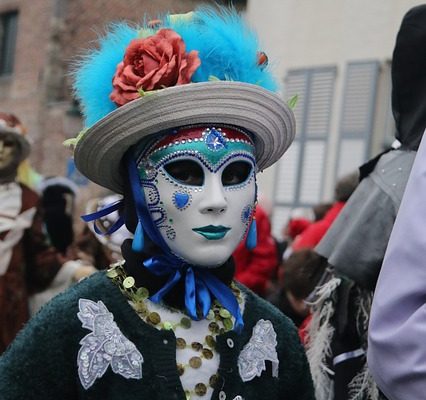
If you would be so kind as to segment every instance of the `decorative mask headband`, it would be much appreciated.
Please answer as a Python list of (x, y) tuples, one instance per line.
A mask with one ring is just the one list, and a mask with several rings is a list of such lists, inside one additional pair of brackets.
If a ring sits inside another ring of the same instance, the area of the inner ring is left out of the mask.
[[(254, 143), (248, 135), (234, 128), (226, 128), (226, 132), (220, 128), (190, 127), (177, 130), (173, 130), (171, 133), (149, 145), (142, 143), (143, 151), (136, 150), (135, 154), (140, 154), (136, 160), (141, 179), (149, 178), (150, 172), (155, 167), (157, 168), (184, 154), (187, 155), (196, 155), (200, 160), (209, 170), (213, 172), (217, 171), (230, 156), (234, 157), (239, 155), (253, 159), (254, 147)], [(208, 149), (207, 154), (205, 149)]]

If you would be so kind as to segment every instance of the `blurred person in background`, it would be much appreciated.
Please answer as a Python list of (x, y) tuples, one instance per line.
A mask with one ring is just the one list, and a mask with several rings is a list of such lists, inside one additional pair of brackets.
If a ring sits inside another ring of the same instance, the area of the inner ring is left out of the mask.
[(285, 257), (286, 259), (286, 251), (290, 251), (288, 250), (291, 249), (291, 245), (298, 235), (300, 235), (314, 220), (315, 216), (312, 209), (308, 208), (296, 208), (291, 211), (288, 220), (282, 229), (282, 240), (277, 241), (278, 253), (278, 260), (280, 264)]
[(75, 210), (75, 202), (78, 191), (78, 187), (70, 180), (64, 177), (58, 176), (54, 176), (43, 179), (38, 188), (41, 197), (40, 206), (43, 217), (43, 229), (49, 246), (53, 247), (61, 256), (68, 260), (57, 273), (52, 281), (47, 288), (30, 296), (29, 299), (30, 315), (34, 315), (41, 307), (55, 296), (60, 293), (79, 280), (90, 275), (97, 271), (88, 257), (82, 257), (76, 250), (74, 226)]
[[(316, 210), (317, 214), (316, 218), (320, 218), (312, 223), (295, 238), (291, 245), (293, 251), (305, 248), (314, 248), (320, 241), (343, 208), (345, 204), (356, 188), (359, 182), (359, 173), (357, 171), (340, 178), (336, 184), (334, 194), (334, 201), (330, 207), (327, 207), (327, 204), (323, 205), (318, 205)], [(321, 218), (321, 213), (324, 213), (323, 217)]]
[(277, 267), (267, 285), (265, 289), (264, 297), (279, 308), (294, 321), (297, 326), (299, 325), (301, 321), (298, 315), (294, 313), (290, 305), (286, 300), (286, 306), (283, 305), (279, 306), (282, 292), (282, 285), (281, 278), (286, 249), (289, 255), (291, 252), (291, 245), (295, 238), (303, 232), (313, 221), (314, 214), (310, 208), (296, 208), (291, 211), (290, 216), (286, 224), (282, 230), (282, 240), (275, 239), (277, 250)]
[(333, 205), (333, 202), (323, 202), (325, 203), (320, 203), (316, 205), (313, 206), (312, 209), (314, 216), (314, 222), (318, 221), (324, 218), (326, 214), (330, 209)]
[(357, 186), (359, 174), (355, 172), (340, 178), (335, 187), (334, 203), (321, 203), (312, 208), (316, 220), (311, 222), (307, 219), (291, 219), (286, 229), (290, 233), (294, 227), (304, 227), (294, 238), (284, 255), (278, 275), (278, 279), (269, 287), (267, 299), (276, 305), (295, 322), (296, 326), (300, 327), (301, 336), (304, 342), (310, 319), (310, 307), (305, 303), (305, 299), (314, 290), (316, 285), (320, 280), (321, 275), (325, 272), (324, 259), (318, 255), (312, 250), (325, 234)]
[[(400, 149), (391, 149), (379, 155), (360, 168), (361, 182), (334, 223), (315, 250), (328, 261), (330, 274), (328, 282), (318, 289), (313, 319), (311, 325), (308, 354), (315, 383), (318, 400), (374, 399), (383, 398), (369, 372), (366, 361), (368, 327), (372, 298), (389, 239), (416, 153), (426, 125), (426, 109), (425, 94), (426, 90), (425, 25), (425, 5), (411, 9), (404, 17), (396, 39), (392, 62), (392, 108), (397, 131), (395, 136), (401, 144)], [(415, 396), (409, 396), (403, 398), (422, 398)]]
[(30, 145), (26, 137), (26, 129), (17, 117), (12, 114), (0, 112), (0, 354), (4, 351), (8, 345), (29, 318), (28, 296), (46, 289), (51, 283), (64, 264), (65, 269), (67, 259), (50, 246), (43, 231), (43, 218), (38, 195), (25, 185), (16, 181), (18, 168), (21, 162), (27, 158), (30, 152)]
[(268, 299), (285, 314), (290, 317), (299, 329), (299, 333), (303, 342), (305, 342), (306, 330), (310, 314), (310, 308), (306, 301), (309, 296), (314, 290), (325, 270), (326, 264), (321, 257), (316, 254), (312, 249), (301, 249), (293, 252), (285, 262), (280, 266), (278, 274), (278, 284), (275, 291), (269, 295)]
[(72, 181), (64, 177), (55, 176), (46, 178), (39, 185), (39, 189), (44, 218), (44, 228), (51, 245), (62, 254), (66, 255), (74, 241), (75, 236), (74, 231), (75, 204), (78, 188)]

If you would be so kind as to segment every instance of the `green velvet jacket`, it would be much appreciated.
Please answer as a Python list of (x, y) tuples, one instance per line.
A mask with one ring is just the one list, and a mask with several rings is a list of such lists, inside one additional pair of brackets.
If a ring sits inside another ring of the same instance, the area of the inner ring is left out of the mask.
[[(116, 286), (106, 277), (103, 271), (83, 281), (51, 301), (30, 321), (0, 359), (0, 399), (5, 400), (41, 399), (45, 400), (98, 399), (106, 400), (111, 399), (144, 400), (175, 399), (186, 400), (176, 367), (176, 339), (173, 331), (158, 330), (142, 321)], [(213, 392), (212, 399), (278, 400), (314, 400), (313, 388), (306, 358), (294, 325), (275, 308), (244, 288), (246, 301), (244, 316), (245, 327), (241, 334), (230, 331), (218, 336), (216, 350), (220, 356), (219, 374), (221, 383)], [(91, 332), (82, 326), (82, 322), (78, 317), (80, 299), (87, 299), (95, 302), (102, 301), (114, 318), (116, 324), (124, 336), (133, 343), (143, 357), (141, 379), (129, 379), (113, 371), (111, 366), (86, 389), (82, 386), (78, 371), (77, 356), (82, 345), (82, 339)], [(267, 368), (258, 376), (247, 382), (242, 381), (237, 364), (238, 356), (252, 336), (254, 326), (261, 319), (270, 321), (277, 335), (276, 349), (279, 360), (278, 378), (273, 376), (271, 365), (267, 362)]]

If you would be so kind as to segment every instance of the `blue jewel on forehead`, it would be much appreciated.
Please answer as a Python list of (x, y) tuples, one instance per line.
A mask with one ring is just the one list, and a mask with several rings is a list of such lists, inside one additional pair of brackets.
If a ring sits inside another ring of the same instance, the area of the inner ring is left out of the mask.
[(223, 149), (227, 147), (227, 146), (223, 133), (215, 128), (208, 128), (207, 130), (203, 132), (203, 136), (205, 137), (205, 142), (209, 150), (214, 151), (218, 151)]

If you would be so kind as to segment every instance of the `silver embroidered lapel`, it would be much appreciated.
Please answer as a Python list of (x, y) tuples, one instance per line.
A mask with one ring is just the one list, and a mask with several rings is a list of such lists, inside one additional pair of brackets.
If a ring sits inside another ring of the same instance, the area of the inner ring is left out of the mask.
[(276, 349), (277, 344), (276, 335), (272, 323), (268, 320), (260, 319), (253, 329), (252, 336), (241, 352), (238, 359), (238, 366), (241, 379), (245, 382), (249, 381), (256, 377), (261, 375), (266, 368), (265, 361), (272, 361), (272, 376), (277, 378), (278, 374), (279, 362)]
[(82, 386), (86, 389), (92, 386), (96, 379), (102, 377), (110, 364), (113, 372), (119, 374), (128, 379), (142, 379), (142, 369), (143, 357), (134, 344), (125, 337), (120, 330), (114, 320), (113, 314), (110, 312), (102, 301), (95, 302), (87, 299), (80, 299), (78, 317), (82, 323), (82, 327), (93, 331), (86, 335), (80, 342), (81, 346), (77, 358), (79, 376)]

